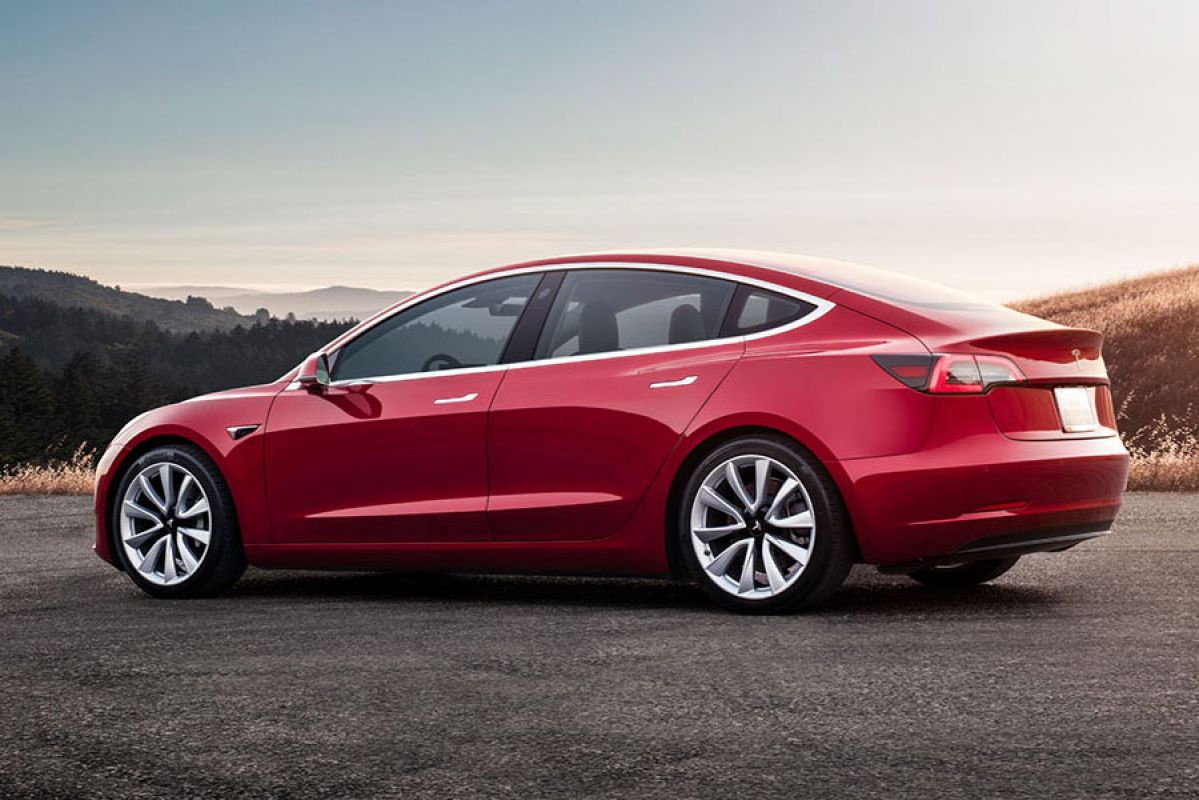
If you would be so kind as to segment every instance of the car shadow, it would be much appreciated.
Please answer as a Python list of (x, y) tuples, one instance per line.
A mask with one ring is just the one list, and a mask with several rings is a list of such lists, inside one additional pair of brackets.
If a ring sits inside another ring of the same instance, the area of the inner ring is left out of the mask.
[[(251, 570), (226, 596), (232, 598), (327, 601), (333, 599), (360, 599), (364, 601), (519, 605), (612, 608), (671, 609), (709, 613), (718, 610), (695, 585), (663, 579), (570, 577), (503, 575), (306, 572)], [(1001, 582), (959, 591), (934, 590), (904, 579), (857, 571), (827, 603), (804, 617), (880, 617), (935, 613), (995, 615), (1009, 610), (1050, 609), (1060, 602), (1059, 589)]]

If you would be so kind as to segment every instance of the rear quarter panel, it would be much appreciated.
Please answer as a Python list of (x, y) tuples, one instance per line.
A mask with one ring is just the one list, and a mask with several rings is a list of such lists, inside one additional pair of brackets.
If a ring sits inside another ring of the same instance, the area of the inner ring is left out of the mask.
[(663, 523), (668, 533), (673, 530), (670, 499), (693, 462), (715, 441), (745, 429), (767, 429), (790, 436), (810, 451), (825, 466), (842, 494), (856, 529), (860, 504), (840, 459), (909, 452), (921, 447), (927, 435), (932, 406), (930, 397), (902, 386), (869, 359), (872, 354), (926, 352), (916, 339), (888, 325), (839, 306), (810, 324), (782, 334), (749, 339), (745, 353), (690, 424), (635, 516), (623, 532), (640, 563), (662, 573), (668, 570), (666, 551), (662, 547)]

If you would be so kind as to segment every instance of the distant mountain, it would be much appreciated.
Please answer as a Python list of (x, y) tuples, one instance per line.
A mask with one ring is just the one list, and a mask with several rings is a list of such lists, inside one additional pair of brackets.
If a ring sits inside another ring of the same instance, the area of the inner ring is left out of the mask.
[(188, 296), (203, 296), (220, 307), (231, 306), (240, 313), (252, 315), (260, 308), (265, 308), (274, 316), (282, 318), (292, 312), (299, 318), (327, 320), (362, 319), (411, 295), (410, 291), (387, 291), (344, 286), (334, 286), (307, 291), (291, 292), (260, 292), (221, 286), (194, 286), (147, 286), (139, 289), (146, 293), (161, 298), (184, 299)]
[(164, 330), (175, 332), (222, 330), (253, 323), (253, 319), (229, 310), (221, 310), (204, 298), (173, 300), (152, 297), (103, 285), (91, 279), (70, 273), (10, 266), (0, 266), (0, 295), (18, 298), (35, 298), (50, 301), (60, 306), (88, 309), (154, 323)]

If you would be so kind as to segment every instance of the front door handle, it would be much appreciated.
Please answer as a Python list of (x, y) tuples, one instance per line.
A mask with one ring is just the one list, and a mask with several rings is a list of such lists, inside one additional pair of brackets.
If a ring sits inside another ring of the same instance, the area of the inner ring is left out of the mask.
[(478, 397), (478, 392), (472, 392), (461, 396), (435, 399), (433, 404), (445, 404), (464, 403), (472, 401)]
[(697, 375), (690, 375), (683, 378), (675, 380), (655, 382), (650, 384), (650, 389), (669, 388), (687, 386), (693, 384), (697, 379)]

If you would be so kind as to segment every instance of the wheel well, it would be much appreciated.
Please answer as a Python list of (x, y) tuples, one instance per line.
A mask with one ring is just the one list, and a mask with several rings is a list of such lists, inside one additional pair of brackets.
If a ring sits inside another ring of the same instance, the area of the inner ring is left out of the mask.
[[(750, 436), (764, 436), (783, 440), (804, 452), (812, 461), (827, 473), (827, 469), (816, 455), (801, 442), (789, 435), (776, 429), (762, 426), (742, 426), (719, 431), (695, 446), (682, 461), (673, 478), (666, 505), (664, 532), (668, 565), (672, 576), (677, 578), (687, 576), (687, 571), (678, 551), (677, 538), (674, 533), (682, 498), (682, 493), (693, 469), (713, 451), (726, 443), (735, 439)], [(860, 549), (850, 521), (856, 561), (862, 561)], [(846, 513), (846, 521), (851, 519)]]
[(117, 491), (131, 465), (143, 454), (158, 447), (173, 445), (185, 445), (206, 453), (205, 449), (194, 441), (178, 435), (163, 435), (149, 438), (129, 450), (119, 464), (109, 482), (105, 499), (103, 522), (105, 535), (114, 566), (118, 566), (116, 533), (113, 527), (111, 517)]

